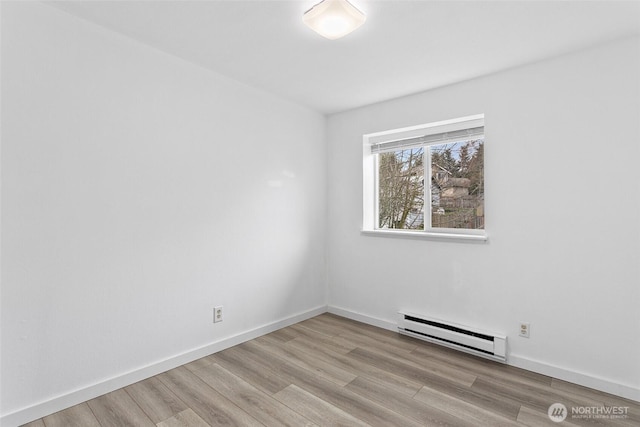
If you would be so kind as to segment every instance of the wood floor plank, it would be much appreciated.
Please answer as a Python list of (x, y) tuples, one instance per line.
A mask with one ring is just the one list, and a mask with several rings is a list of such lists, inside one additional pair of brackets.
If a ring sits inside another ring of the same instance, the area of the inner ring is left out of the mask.
[[(414, 421), (359, 395), (317, 375), (313, 372), (286, 361), (262, 346), (258, 345), (252, 341), (243, 344), (243, 346), (251, 346), (257, 355), (259, 360), (266, 360), (268, 365), (262, 365), (262, 369), (272, 369), (266, 366), (274, 367), (273, 374), (282, 378), (314, 395), (320, 399), (328, 402), (357, 418), (373, 426), (419, 426), (420, 424)], [(279, 364), (270, 358), (285, 362)]]
[(382, 356), (378, 353), (372, 352), (358, 348), (347, 355), (364, 364), (370, 364), (386, 371), (392, 372), (398, 375), (418, 381), (422, 384), (430, 387), (452, 396), (456, 396), (467, 402), (478, 406), (485, 409), (490, 409), (494, 408), (499, 413), (508, 418), (515, 419), (519, 410), (520, 404), (515, 400), (501, 395), (488, 393), (480, 393), (467, 386), (452, 382), (447, 379), (419, 369), (411, 365), (403, 364), (401, 360), (397, 360), (387, 356)]
[(325, 335), (319, 334), (309, 329), (295, 325), (294, 325), (290, 328), (296, 328), (296, 331), (300, 331), (299, 335), (293, 339), (287, 342), (288, 343), (297, 340), (303, 340), (307, 342), (311, 342), (316, 343), (318, 349), (328, 349), (338, 353), (345, 354), (357, 347), (357, 345), (340, 337), (328, 337)]
[(396, 395), (388, 393), (384, 387), (376, 382), (362, 377), (358, 377), (346, 386), (346, 389), (352, 391), (358, 395), (363, 396), (387, 408), (405, 416), (409, 417), (423, 425), (457, 426), (458, 427), (477, 427), (477, 424), (469, 422), (436, 408), (429, 406), (423, 402), (404, 395)]
[(439, 371), (423, 367), (406, 359), (401, 359), (385, 353), (372, 351), (368, 349), (358, 348), (347, 354), (347, 356), (359, 361), (399, 375), (419, 382), (424, 385), (437, 383), (445, 385), (454, 384), (469, 387), (475, 380), (474, 376), (464, 377), (464, 371), (459, 375), (448, 376)]
[(212, 427), (203, 420), (192, 410), (189, 408), (183, 411), (182, 411), (168, 419), (157, 424), (157, 427)]
[(334, 325), (327, 321), (317, 317), (315, 317), (304, 321), (297, 324), (298, 327), (302, 327), (307, 328), (318, 333), (328, 337), (336, 336), (343, 332), (344, 332), (344, 328), (338, 325)]
[(180, 367), (159, 375), (159, 379), (177, 396), (184, 402), (201, 418), (212, 427), (221, 426), (263, 426), (259, 422), (209, 386), (193, 373), (184, 367)]
[(488, 373), (485, 369), (483, 376), (502, 378), (522, 383), (535, 385), (550, 386), (551, 382), (551, 377), (516, 367), (480, 358), (481, 360), (480, 366), (492, 371), (492, 373)]
[(483, 425), (495, 427), (504, 427), (517, 426), (516, 420), (507, 418), (496, 412), (487, 410), (436, 390), (425, 386), (414, 396), (414, 399), (421, 401), (433, 407), (463, 419), (477, 426)]
[(279, 345), (265, 337), (261, 337), (253, 340), (253, 343), (264, 347), (289, 363), (295, 364), (303, 368), (313, 372), (317, 375), (335, 383), (343, 387), (357, 376), (349, 371), (341, 368), (334, 363), (326, 362), (320, 358), (295, 348)]
[(431, 358), (447, 364), (453, 368), (470, 373), (477, 376), (481, 375), (493, 378), (503, 378), (530, 384), (551, 385), (551, 378), (547, 376), (507, 365), (502, 363), (485, 359), (431, 343), (425, 342), (419, 345), (412, 353)]
[[(218, 358), (218, 364), (248, 382), (252, 384), (257, 388), (268, 394), (272, 394), (276, 393), (291, 384), (279, 376), (273, 374), (273, 369), (264, 369), (261, 365), (264, 360), (256, 359), (255, 353), (246, 349), (242, 344), (226, 350), (217, 354)], [(277, 364), (283, 364), (279, 360)]]
[(311, 354), (313, 354), (327, 363), (332, 363), (352, 373), (356, 376), (363, 376), (374, 379), (384, 384), (387, 389), (390, 393), (399, 393), (411, 396), (415, 395), (422, 387), (422, 383), (396, 375), (393, 373), (380, 369), (375, 366), (361, 363), (340, 353), (336, 353), (326, 348), (319, 347), (304, 337), (299, 337), (286, 343), (286, 346), (294, 347)]
[(155, 424), (134, 401), (124, 389), (120, 389), (91, 400), (87, 402), (88, 405), (98, 421), (104, 426), (122, 427), (129, 426), (134, 427), (155, 426)]
[(201, 358), (189, 363), (185, 364), (184, 367), (188, 369), (192, 372), (202, 368), (213, 364), (217, 362), (217, 359), (215, 355), (209, 355)]
[(88, 403), (81, 403), (83, 404), (76, 405), (64, 410), (45, 417), (43, 420), (46, 427), (100, 427), (100, 424), (87, 404)]
[(292, 384), (274, 395), (274, 398), (286, 405), (293, 410), (304, 415), (313, 422), (320, 426), (351, 427), (365, 427), (369, 425), (351, 415), (339, 408)]
[[(402, 354), (401, 358), (402, 362), (420, 369), (428, 371), (434, 374), (465, 386), (471, 386), (477, 377), (474, 373), (470, 373), (466, 370), (462, 370), (442, 360), (432, 358), (421, 353), (410, 352), (406, 354)], [(374, 352), (391, 359), (398, 358), (397, 354), (388, 352), (386, 349), (368, 347), (366, 350)]]
[(285, 343), (292, 339), (296, 338), (300, 335), (294, 328), (288, 327), (266, 334), (269, 336)]
[(499, 414), (508, 419), (516, 419), (521, 403), (515, 399), (494, 393), (483, 392), (479, 392), (471, 388), (464, 387), (453, 385), (444, 385), (440, 383), (425, 384), (425, 386), (438, 391), (451, 397), (452, 398), (461, 400), (483, 409)]
[(377, 335), (373, 333), (365, 334), (360, 334), (350, 331), (346, 331), (333, 338), (341, 338), (358, 346), (359, 347), (382, 350), (401, 356), (416, 349), (420, 343), (413, 339), (399, 334), (384, 330), (380, 330), (383, 331)]
[(154, 423), (158, 423), (171, 417), (187, 409), (187, 405), (176, 396), (155, 376), (146, 380), (130, 385), (124, 389)]
[(25, 424), (19, 427), (46, 427), (43, 421), (43, 419), (39, 419), (32, 422)]
[(296, 372), (297, 368), (294, 369), (296, 379), (294, 384), (303, 389), (351, 414), (360, 420), (374, 426), (417, 426), (421, 424), (396, 412), (378, 404), (363, 396), (324, 380), (318, 381), (318, 378), (310, 378), (306, 376), (307, 373)]
[(218, 365), (218, 363), (197, 371), (197, 375), (210, 386), (259, 421), (268, 426), (274, 425), (294, 427), (309, 426), (316, 426), (311, 421), (292, 410), (287, 406), (259, 390), (255, 387)]
[(533, 427), (545, 427), (553, 425), (560, 425), (563, 427), (576, 427), (576, 424), (572, 424), (569, 420), (566, 419), (560, 423), (556, 423), (551, 421), (546, 413), (541, 412), (527, 407), (526, 406), (522, 406), (517, 418), (518, 423), (526, 426)]
[(316, 352), (335, 354), (345, 354), (358, 347), (354, 344), (345, 342), (338, 343), (333, 338), (310, 338), (306, 336), (299, 336), (287, 342), (286, 345), (295, 345), (299, 343), (308, 348), (311, 347)]
[(396, 331), (392, 331), (369, 325), (349, 319), (331, 314), (327, 313), (315, 318), (323, 320), (341, 328), (341, 332), (337, 336), (347, 335), (352, 336), (366, 337), (375, 341), (383, 345), (407, 351), (411, 351), (418, 345), (423, 342), (412, 337), (400, 334)]
[[(562, 380), (556, 379), (551, 379), (551, 388), (558, 390), (570, 392), (596, 401), (600, 401), (606, 403), (612, 396), (600, 391), (592, 389), (575, 384), (570, 383)], [(640, 407), (640, 403), (636, 405)]]

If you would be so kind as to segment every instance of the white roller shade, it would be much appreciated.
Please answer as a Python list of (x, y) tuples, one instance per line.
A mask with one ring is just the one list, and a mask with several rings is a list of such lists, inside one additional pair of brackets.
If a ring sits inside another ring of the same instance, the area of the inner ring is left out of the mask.
[(376, 143), (371, 145), (371, 153), (374, 154), (393, 151), (397, 151), (431, 145), (440, 144), (452, 143), (469, 140), (482, 138), (484, 135), (484, 126), (470, 128), (445, 132), (429, 134), (416, 137)]

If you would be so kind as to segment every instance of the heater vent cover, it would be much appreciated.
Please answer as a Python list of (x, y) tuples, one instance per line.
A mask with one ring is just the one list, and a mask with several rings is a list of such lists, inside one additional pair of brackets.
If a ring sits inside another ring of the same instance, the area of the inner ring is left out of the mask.
[(475, 328), (407, 312), (400, 312), (398, 318), (398, 331), (403, 334), (483, 357), (502, 362), (506, 362), (506, 336), (485, 331)]

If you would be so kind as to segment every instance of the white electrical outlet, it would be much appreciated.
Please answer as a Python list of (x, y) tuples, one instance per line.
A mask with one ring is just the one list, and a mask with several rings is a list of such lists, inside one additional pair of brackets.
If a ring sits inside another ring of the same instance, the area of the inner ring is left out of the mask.
[(216, 323), (223, 321), (223, 306), (217, 306), (215, 307), (214, 308), (214, 313), (213, 322)]
[(520, 325), (520, 329), (519, 336), (527, 338), (531, 337), (530, 336), (530, 325), (529, 323), (521, 322)]

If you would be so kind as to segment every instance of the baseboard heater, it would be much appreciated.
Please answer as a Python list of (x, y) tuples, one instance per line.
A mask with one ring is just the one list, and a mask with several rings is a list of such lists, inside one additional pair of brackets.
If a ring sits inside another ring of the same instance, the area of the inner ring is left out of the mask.
[(506, 363), (506, 336), (500, 335), (461, 325), (408, 312), (400, 312), (398, 318), (398, 331), (403, 334), (468, 353)]

